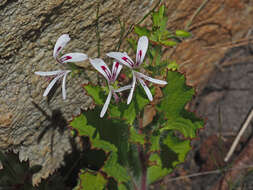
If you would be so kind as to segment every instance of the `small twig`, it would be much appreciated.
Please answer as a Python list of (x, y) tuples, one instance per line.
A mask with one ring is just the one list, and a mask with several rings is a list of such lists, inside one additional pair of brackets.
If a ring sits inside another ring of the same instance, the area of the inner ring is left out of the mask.
[(219, 170), (214, 170), (210, 171), (197, 173), (184, 176), (177, 177), (173, 178), (167, 180), (167, 182), (170, 182), (180, 180), (187, 178), (196, 177), (205, 175), (218, 174), (222, 172), (222, 171), (237, 170), (242, 169), (249, 168), (253, 167), (253, 165), (246, 165), (244, 166), (235, 168), (231, 168), (222, 170), (217, 169)]
[(123, 39), (124, 39), (131, 33), (134, 28), (135, 25), (139, 25), (140, 24), (153, 12), (154, 12), (154, 11), (160, 4), (162, 0), (159, 0), (158, 2), (151, 11), (150, 11), (145, 15), (144, 16), (142, 19), (135, 24), (132, 24), (129, 28), (129, 29), (126, 33), (126, 34)]
[(253, 109), (252, 109), (244, 124), (243, 125), (243, 126), (239, 132), (232, 145), (224, 160), (226, 163), (229, 160), (235, 149), (237, 145), (238, 144), (241, 137), (244, 132), (247, 128), (249, 124), (253, 117)]
[(121, 23), (120, 18), (118, 18), (118, 21), (120, 25), (120, 38), (118, 43), (115, 49), (117, 51), (119, 51), (121, 45), (124, 37), (125, 29), (125, 24), (123, 23), (122, 25), (122, 21)]
[(211, 49), (224, 48), (231, 48), (240, 46), (245, 45), (249, 43), (253, 40), (253, 38), (247, 37), (248, 38), (243, 38), (236, 41), (231, 42), (217, 45), (214, 46), (204, 47), (204, 49), (209, 49), (207, 50)]
[(100, 2), (98, 2), (97, 5), (96, 20), (96, 31), (97, 43), (97, 47), (98, 57), (100, 57), (100, 40), (99, 25), (99, 12)]
[(194, 13), (188, 22), (185, 28), (185, 30), (188, 30), (189, 26), (193, 23), (192, 22), (194, 19), (205, 6), (208, 2), (210, 0), (204, 0), (202, 3)]

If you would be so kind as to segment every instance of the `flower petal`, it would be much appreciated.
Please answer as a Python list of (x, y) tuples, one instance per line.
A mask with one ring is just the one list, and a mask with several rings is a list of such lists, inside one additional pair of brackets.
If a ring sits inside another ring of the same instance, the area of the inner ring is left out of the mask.
[(106, 112), (107, 109), (109, 105), (112, 95), (112, 90), (110, 90), (105, 103), (100, 114), (101, 119), (102, 118)]
[(96, 58), (94, 59), (89, 59), (91, 64), (92, 64), (92, 66), (106, 78), (108, 82), (110, 81), (112, 76), (111, 72), (108, 67), (104, 62), (102, 59)]
[(118, 63), (120, 62), (113, 62), (112, 71), (112, 80), (115, 81), (117, 79), (118, 75), (120, 72), (123, 66)]
[(66, 98), (66, 78), (68, 73), (72, 71), (68, 70), (67, 70), (64, 75), (62, 83), (62, 94), (64, 101)]
[(53, 79), (50, 83), (46, 89), (43, 94), (43, 96), (47, 96), (49, 92), (57, 81), (57, 79), (58, 81), (61, 76), (62, 78), (62, 75), (59, 75)]
[(87, 59), (89, 57), (85, 54), (81, 53), (70, 53), (63, 55), (60, 59), (60, 60), (62, 63), (71, 62), (81, 62)]
[(148, 38), (145, 36), (143, 36), (139, 38), (137, 47), (136, 58), (136, 66), (140, 66), (138, 65), (142, 64), (143, 61), (148, 48)]
[(132, 88), (130, 87), (133, 85), (128, 85), (124, 86), (113, 91), (116, 92), (121, 92)]
[(137, 79), (138, 79), (141, 85), (144, 89), (146, 93), (146, 95), (147, 95), (149, 100), (152, 101), (153, 99), (153, 97), (149, 89), (145, 83), (142, 79), (138, 77)]
[(35, 72), (36, 75), (45, 76), (49, 76), (56, 75), (64, 71), (60, 70), (57, 70), (55, 71), (51, 71), (47, 72), (39, 71)]
[(133, 82), (132, 83), (130, 92), (128, 97), (127, 104), (130, 104), (131, 100), (132, 100), (133, 94), (135, 87), (136, 81), (136, 77), (133, 71)]
[(111, 53), (107, 53), (106, 55), (115, 59), (126, 66), (130, 68), (133, 68), (134, 67), (134, 63), (131, 58), (126, 54), (128, 53), (123, 52), (125, 53), (117, 52), (109, 52)]
[(168, 83), (166, 81), (155, 79), (145, 75), (139, 72), (135, 72), (137, 75), (138, 76), (153, 83), (162, 85), (166, 85)]
[(70, 38), (68, 34), (64, 34), (62, 35), (58, 38), (56, 43), (54, 47), (53, 55), (55, 59), (56, 59), (58, 55), (64, 47), (70, 40)]

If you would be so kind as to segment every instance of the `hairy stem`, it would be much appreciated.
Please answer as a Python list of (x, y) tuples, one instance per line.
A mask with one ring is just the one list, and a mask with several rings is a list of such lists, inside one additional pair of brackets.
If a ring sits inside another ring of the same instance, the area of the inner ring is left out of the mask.
[(145, 156), (143, 151), (140, 152), (140, 157), (142, 161), (141, 164), (142, 162), (142, 171), (141, 186), (141, 190), (146, 190), (147, 186), (147, 165), (146, 156)]
[[(149, 155), (145, 154), (145, 143), (143, 146), (139, 145), (138, 146), (139, 157), (141, 162), (141, 168), (142, 172), (141, 181), (141, 185), (140, 190), (146, 190), (147, 188), (147, 164), (148, 156)], [(143, 133), (143, 118), (140, 117), (140, 113), (138, 116), (139, 129), (139, 133)]]

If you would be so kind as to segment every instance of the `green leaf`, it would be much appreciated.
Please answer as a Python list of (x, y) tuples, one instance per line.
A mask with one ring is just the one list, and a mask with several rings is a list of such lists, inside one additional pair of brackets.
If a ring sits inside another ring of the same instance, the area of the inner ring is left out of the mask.
[(149, 104), (149, 100), (147, 99), (145, 94), (139, 86), (135, 89), (135, 90), (132, 101), (131, 101), (130, 105), (127, 105), (124, 101), (123, 103), (121, 102), (116, 105), (110, 105), (110, 116), (113, 117), (118, 117), (122, 119), (125, 119), (128, 124), (132, 125), (136, 118), (136, 115), (144, 109), (145, 105)]
[[(130, 178), (124, 166), (126, 164), (128, 155), (128, 135), (129, 137), (128, 125), (125, 124), (123, 120), (115, 119), (100, 118), (99, 113), (100, 111), (98, 107), (93, 110), (89, 110), (74, 119), (70, 124), (74, 128), (77, 130), (80, 136), (85, 136), (89, 137), (89, 138), (92, 150), (91, 150), (90, 150), (85, 154), (87, 158), (85, 160), (92, 166), (98, 169), (101, 168), (97, 165), (101, 165), (101, 159), (99, 162), (99, 158), (104, 156), (100, 155), (97, 149), (102, 150), (108, 154), (108, 158), (104, 162), (103, 167), (99, 170), (104, 172), (108, 177), (111, 177), (117, 181), (118, 185), (124, 182), (128, 182)], [(96, 159), (96, 155), (98, 156)]]
[[(190, 149), (191, 151), (190, 140), (181, 140), (174, 136), (172, 132), (169, 132), (163, 139), (159, 149), (157, 146), (155, 147), (161, 151), (158, 153), (152, 153), (149, 159), (150, 164), (152, 165), (148, 167), (148, 183), (150, 184), (156, 181), (161, 179), (165, 176), (169, 174), (175, 167), (178, 164), (184, 162), (187, 153), (188, 153)], [(156, 144), (158, 140), (156, 138)]]
[(171, 46), (169, 47), (177, 45), (177, 42), (176, 41), (168, 40), (163, 40), (159, 42), (163, 43), (162, 44), (166, 46)]
[(167, 147), (178, 155), (177, 160), (174, 160), (172, 163), (172, 164), (174, 167), (178, 164), (184, 162), (186, 155), (191, 149), (190, 142), (190, 140), (180, 140), (178, 137), (174, 136), (172, 132), (170, 131), (167, 136), (163, 139), (163, 144), (167, 146)]
[(149, 37), (150, 36), (150, 32), (147, 28), (138, 26), (135, 26), (134, 29), (135, 33), (140, 36), (145, 36)]
[(128, 158), (128, 166), (129, 170), (133, 173), (133, 175), (137, 182), (140, 178), (142, 169), (141, 165), (141, 161), (139, 157), (138, 146), (140, 145), (135, 144), (131, 144), (129, 145)]
[(119, 190), (128, 190), (126, 186), (123, 184), (119, 184), (118, 189)]
[(159, 151), (160, 149), (160, 136), (156, 135), (152, 135), (150, 138), (150, 142), (151, 146), (149, 150), (151, 152)]
[(75, 190), (102, 190), (106, 187), (107, 181), (103, 176), (102, 174), (97, 172), (98, 173), (93, 173), (86, 171), (87, 172), (82, 172), (79, 176), (79, 180), (78, 184), (75, 188)]
[(176, 62), (177, 61), (172, 61), (168, 64), (167, 69), (174, 71), (178, 70), (179, 66)]
[(96, 128), (92, 126), (87, 124), (87, 119), (85, 115), (83, 114), (81, 114), (81, 115), (75, 118), (74, 119), (70, 124), (73, 128), (77, 130), (80, 136), (87, 136), (91, 142), (91, 146), (94, 148), (102, 149), (103, 150), (108, 153), (108, 152), (113, 151), (117, 151), (117, 148), (112, 144), (106, 141), (100, 139), (100, 138), (99, 134), (95, 134), (96, 130)]
[(162, 22), (163, 22), (164, 19), (168, 19), (164, 14), (165, 10), (165, 6), (163, 4), (156, 13), (155, 11), (152, 15), (153, 25), (153, 26), (158, 27), (160, 27)]
[(159, 15), (159, 20), (163, 19), (164, 15), (165, 7), (163, 4), (159, 9), (158, 13)]
[(117, 154), (115, 153), (111, 153), (104, 166), (102, 169), (102, 171), (106, 172), (106, 173), (109, 177), (113, 177), (118, 183), (127, 182), (131, 179), (130, 178), (128, 174), (126, 169), (119, 164), (118, 161)]
[(158, 27), (160, 23), (159, 20), (160, 20), (159, 15), (159, 13), (158, 12), (154, 12), (152, 15), (153, 26)]
[(164, 113), (166, 118), (169, 120), (177, 119), (178, 117), (182, 117), (181, 115), (187, 102), (189, 102), (194, 94), (194, 91), (192, 87), (186, 86), (185, 81), (185, 76), (178, 72), (168, 71), (167, 74), (167, 80), (168, 84), (163, 89), (163, 94), (164, 96), (161, 102), (157, 107), (159, 111)]
[(186, 103), (190, 101), (195, 93), (193, 88), (190, 87), (185, 84), (185, 76), (177, 72), (168, 71), (167, 76), (167, 80), (168, 84), (166, 86), (163, 90), (164, 97), (161, 102), (157, 107), (157, 109), (165, 114), (167, 121), (161, 130), (161, 132), (165, 130), (176, 130), (181, 132), (186, 138), (190, 137), (191, 138), (195, 138), (197, 130), (203, 126), (203, 120), (198, 118), (192, 113), (185, 110)]
[(203, 123), (201, 122), (195, 122), (193, 123), (190, 119), (182, 118), (178, 118), (176, 119), (171, 121), (167, 121), (167, 122), (163, 128), (162, 127), (161, 131), (168, 130), (177, 130), (181, 132), (186, 138), (191, 137), (189, 138), (194, 138), (196, 135), (197, 129), (201, 128), (203, 125)]
[(138, 143), (142, 145), (146, 144), (145, 143), (145, 135), (143, 134), (138, 133), (134, 127), (130, 127), (130, 138), (129, 140), (133, 143)]
[(176, 36), (186, 38), (191, 37), (191, 33), (188, 32), (183, 30), (176, 30), (175, 32)]
[(153, 165), (149, 167), (147, 172), (148, 184), (151, 184), (169, 174), (172, 170), (171, 168), (167, 169), (169, 168), (162, 167), (162, 163), (160, 155), (157, 153), (155, 153), (151, 155), (149, 161), (154, 163)]
[(91, 96), (96, 104), (99, 105), (103, 105), (105, 101), (105, 97), (106, 98), (104, 94), (103, 89), (99, 86), (97, 85), (95, 86), (91, 84), (86, 84), (88, 85), (84, 85), (84, 88), (89, 96)]
[(184, 162), (185, 158), (187, 154), (191, 149), (190, 140), (182, 140), (174, 135), (174, 131), (178, 131), (183, 134), (187, 138), (192, 138), (196, 137), (197, 130), (203, 126), (203, 121), (195, 116), (194, 114), (185, 110), (185, 106), (187, 102), (189, 102), (194, 94), (194, 90), (190, 87), (185, 84), (185, 79), (184, 75), (177, 72), (169, 71), (167, 73), (167, 80), (168, 84), (163, 88), (163, 97), (160, 102), (157, 106), (157, 110), (159, 111), (157, 120), (160, 124), (160, 129), (150, 136), (149, 140), (150, 144), (150, 150), (151, 156), (149, 160), (151, 164), (148, 168), (148, 180), (150, 184), (160, 179), (171, 172), (178, 164)]

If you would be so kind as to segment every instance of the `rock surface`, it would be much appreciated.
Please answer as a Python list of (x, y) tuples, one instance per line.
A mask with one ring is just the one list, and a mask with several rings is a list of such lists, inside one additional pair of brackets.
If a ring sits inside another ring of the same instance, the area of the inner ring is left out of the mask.
[[(11, 149), (19, 153), (20, 160), (24, 160), (29, 159), (31, 165), (42, 165), (41, 171), (35, 175), (33, 181), (36, 185), (43, 178), (45, 178), (63, 163), (64, 155), (71, 152), (71, 147), (69, 130), (66, 128), (73, 115), (79, 114), (80, 109), (84, 109), (91, 104), (91, 100), (83, 93), (82, 84), (87, 83), (87, 78), (88, 72), (78, 77), (72, 77), (69, 75), (67, 79), (67, 100), (63, 101), (61, 95), (61, 88), (57, 88), (50, 99), (43, 98), (42, 94), (48, 84), (45, 78), (35, 75), (34, 71), (46, 71), (62, 69), (64, 66), (57, 64), (52, 55), (55, 42), (60, 35), (64, 33), (68, 33), (72, 39), (64, 49), (64, 52), (82, 52), (87, 54), (91, 57), (97, 57), (97, 43), (96, 30), (98, 1), (90, 0), (85, 1), (79, 0), (74, 1), (70, 0), (48, 0), (42, 1), (36, 0), (32, 1), (28, 0), (21, 1), (15, 0), (5, 0), (0, 2), (0, 18), (1, 22), (0, 31), (0, 149)], [(126, 23), (126, 27), (137, 22), (147, 13), (151, 10), (156, 2), (150, 1), (131, 1), (106, 0), (100, 1), (99, 10), (99, 27), (101, 42), (101, 54), (114, 49), (119, 38), (120, 28), (118, 18)], [(96, 81), (96, 75), (92, 75), (92, 79)], [(82, 64), (86, 66), (90, 63), (86, 62)]]

